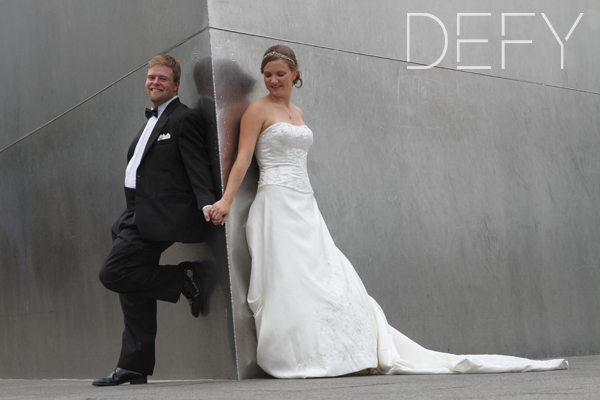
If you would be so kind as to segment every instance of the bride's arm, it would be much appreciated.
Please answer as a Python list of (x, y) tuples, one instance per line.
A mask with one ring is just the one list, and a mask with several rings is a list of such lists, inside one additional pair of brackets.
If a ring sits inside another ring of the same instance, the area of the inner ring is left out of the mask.
[(243, 180), (252, 160), (253, 155), (257, 140), (265, 120), (263, 109), (255, 100), (248, 108), (241, 119), (240, 132), (237, 157), (229, 175), (224, 194), (222, 198), (212, 206), (212, 220), (215, 225), (223, 225), (227, 221), (232, 203), (236, 193)]

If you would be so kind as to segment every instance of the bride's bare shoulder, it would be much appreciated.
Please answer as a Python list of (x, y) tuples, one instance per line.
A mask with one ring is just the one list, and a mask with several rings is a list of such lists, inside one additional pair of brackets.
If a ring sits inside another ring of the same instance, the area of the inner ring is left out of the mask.
[(256, 121), (258, 120), (264, 123), (272, 112), (272, 106), (265, 97), (264, 97), (251, 102), (244, 114), (245, 119), (250, 119)]
[(273, 106), (272, 105), (267, 98), (269, 96), (266, 96), (255, 100), (250, 104), (249, 109), (251, 108), (255, 110), (256, 111), (261, 110), (265, 110), (265, 111), (271, 108)]
[(248, 107), (245, 112), (242, 118), (242, 127), (250, 128), (253, 131), (262, 132), (264, 126), (270, 114), (270, 109), (269, 104), (262, 98), (252, 102)]

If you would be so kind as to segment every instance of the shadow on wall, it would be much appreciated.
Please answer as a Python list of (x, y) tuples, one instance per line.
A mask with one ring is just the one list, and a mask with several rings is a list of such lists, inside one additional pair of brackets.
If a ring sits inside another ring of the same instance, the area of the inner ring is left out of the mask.
[[(201, 106), (215, 96), (217, 104), (216, 117), (220, 147), (221, 172), (223, 188), (226, 184), (230, 170), (235, 160), (239, 138), (240, 122), (243, 114), (250, 103), (249, 97), (256, 80), (246, 73), (234, 62), (230, 60), (214, 61), (214, 82), (213, 75), (206, 73), (211, 70), (210, 59), (203, 59), (197, 63), (194, 69), (194, 80), (200, 97), (198, 105)], [(215, 93), (214, 87), (218, 88), (218, 93)]]

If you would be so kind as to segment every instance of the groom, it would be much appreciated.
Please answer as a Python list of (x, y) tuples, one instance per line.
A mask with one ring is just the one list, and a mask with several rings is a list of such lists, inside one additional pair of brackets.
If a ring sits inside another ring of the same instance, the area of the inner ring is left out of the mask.
[(147, 383), (147, 375), (152, 375), (155, 362), (155, 340), (157, 329), (156, 313), (158, 300), (176, 303), (182, 294), (188, 299), (193, 317), (206, 313), (211, 278), (207, 271), (198, 262), (183, 262), (178, 265), (159, 265), (161, 253), (175, 242), (202, 242), (209, 226), (211, 206), (216, 200), (206, 148), (206, 132), (202, 131), (203, 122), (199, 114), (182, 104), (177, 96), (181, 74), (180, 63), (169, 55), (158, 55), (148, 63), (145, 89), (153, 109), (146, 109), (147, 121), (135, 137), (128, 151), (128, 163), (125, 176), (125, 193), (127, 208), (112, 227), (113, 245), (100, 271), (100, 280), (106, 288), (118, 293), (125, 321), (121, 351), (117, 367), (109, 376), (92, 381), (94, 386), (113, 386), (128, 382), (132, 384)]

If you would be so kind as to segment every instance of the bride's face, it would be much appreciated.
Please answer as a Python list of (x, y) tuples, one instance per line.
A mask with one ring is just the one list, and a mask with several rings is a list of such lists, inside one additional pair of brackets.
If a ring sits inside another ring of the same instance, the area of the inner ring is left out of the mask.
[(273, 96), (281, 96), (285, 94), (289, 94), (291, 91), (293, 86), (293, 82), (298, 72), (292, 72), (285, 61), (281, 59), (277, 59), (266, 64), (263, 71), (264, 80), (266, 87)]

